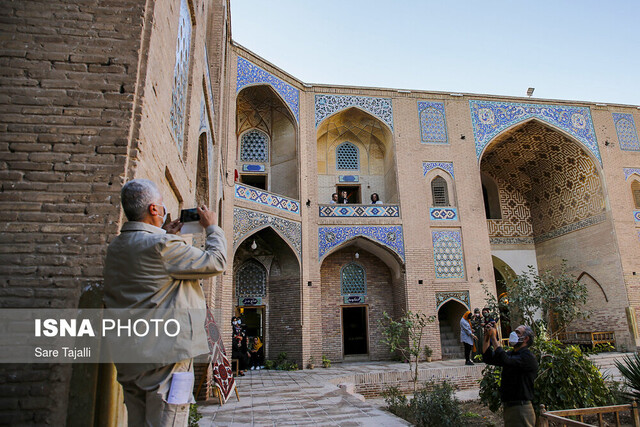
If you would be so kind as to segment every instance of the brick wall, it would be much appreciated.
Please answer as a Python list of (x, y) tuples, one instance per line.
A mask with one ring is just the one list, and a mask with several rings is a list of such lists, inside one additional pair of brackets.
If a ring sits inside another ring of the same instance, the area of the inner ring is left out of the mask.
[[(82, 291), (101, 283), (102, 263), (108, 237), (117, 234), (120, 212), (118, 195), (126, 165), (127, 144), (133, 105), (144, 9), (144, 1), (102, 2), (49, 1), (1, 2), (4, 36), (1, 63), (0, 118), (0, 182), (1, 226), (0, 306), (5, 307), (76, 307)], [(68, 386), (71, 366), (29, 365), (5, 366), (0, 371), (0, 423), (64, 425), (66, 417)]]

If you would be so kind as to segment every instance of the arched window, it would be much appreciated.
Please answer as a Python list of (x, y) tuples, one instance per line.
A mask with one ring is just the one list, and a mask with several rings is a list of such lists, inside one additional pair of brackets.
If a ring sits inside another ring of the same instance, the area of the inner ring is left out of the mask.
[(634, 180), (631, 186), (632, 193), (635, 207), (635, 209), (640, 209), (640, 182), (636, 180)]
[(366, 284), (366, 277), (364, 268), (360, 265), (356, 263), (349, 263), (342, 268), (341, 273), (341, 295), (366, 295), (367, 291)]
[(240, 161), (246, 161), (261, 162), (266, 163), (269, 159), (269, 139), (267, 134), (257, 129), (252, 129), (241, 136), (241, 144)]
[(441, 206), (450, 206), (449, 199), (447, 184), (446, 180), (440, 176), (436, 176), (431, 182), (432, 199), (434, 207)]
[(238, 270), (236, 274), (236, 297), (264, 297), (266, 294), (266, 279), (267, 275), (265, 267), (260, 263), (255, 260), (251, 259), (243, 264)]
[(337, 170), (359, 170), (359, 151), (357, 147), (353, 144), (349, 142), (346, 142), (339, 145), (336, 149), (336, 154)]

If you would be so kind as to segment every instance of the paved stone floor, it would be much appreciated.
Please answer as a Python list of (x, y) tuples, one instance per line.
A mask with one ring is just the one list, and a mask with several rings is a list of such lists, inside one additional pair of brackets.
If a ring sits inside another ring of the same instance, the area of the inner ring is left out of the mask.
[[(410, 424), (381, 409), (384, 404), (382, 399), (369, 399), (364, 402), (357, 397), (336, 386), (337, 379), (351, 374), (407, 370), (409, 365), (395, 362), (361, 362), (339, 364), (327, 369), (320, 368), (291, 372), (267, 370), (249, 371), (237, 381), (240, 397), (240, 402), (233, 395), (227, 403), (220, 406), (216, 398), (206, 403), (199, 403), (199, 411), (203, 416), (199, 423), (200, 427), (217, 426), (254, 426), (299, 425), (342, 426), (405, 426)], [(592, 356), (592, 360), (608, 374), (618, 378), (619, 374), (613, 366), (613, 360), (621, 357), (621, 353), (610, 353), (601, 355)], [(448, 360), (421, 364), (421, 368), (435, 369), (456, 367), (464, 364), (463, 360)], [(458, 391), (458, 399), (463, 400), (478, 399), (478, 388)]]

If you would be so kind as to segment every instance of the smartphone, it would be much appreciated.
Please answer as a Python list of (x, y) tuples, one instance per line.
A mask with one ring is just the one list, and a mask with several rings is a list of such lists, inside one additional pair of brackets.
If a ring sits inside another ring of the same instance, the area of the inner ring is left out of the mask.
[(197, 211), (197, 208), (193, 208), (191, 209), (185, 209), (181, 210), (180, 218), (180, 222), (185, 223), (198, 221), (200, 220), (200, 216)]

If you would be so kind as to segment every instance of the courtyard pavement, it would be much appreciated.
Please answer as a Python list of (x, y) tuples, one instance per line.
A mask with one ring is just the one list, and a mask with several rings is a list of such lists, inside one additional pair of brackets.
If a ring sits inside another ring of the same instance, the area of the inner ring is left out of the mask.
[[(334, 364), (332, 368), (297, 371), (279, 371), (271, 370), (247, 371), (246, 376), (237, 378), (240, 401), (233, 395), (225, 405), (219, 405), (217, 399), (199, 403), (198, 409), (202, 416), (199, 427), (218, 426), (222, 427), (243, 426), (317, 425), (325, 426), (405, 426), (410, 424), (382, 409), (384, 401), (379, 398), (364, 400), (361, 396), (348, 393), (344, 388), (339, 388), (336, 384), (340, 378), (356, 374), (366, 374), (382, 372), (407, 371), (409, 365), (396, 362), (358, 362)], [(621, 353), (608, 353), (590, 358), (606, 373), (617, 377), (619, 374), (613, 366), (613, 360), (623, 357)], [(421, 364), (420, 368), (437, 371), (443, 369), (447, 371), (464, 365), (464, 360), (448, 360)], [(460, 400), (473, 400), (478, 398), (478, 388), (458, 391), (457, 395)], [(474, 368), (481, 370), (483, 364), (479, 364)]]

